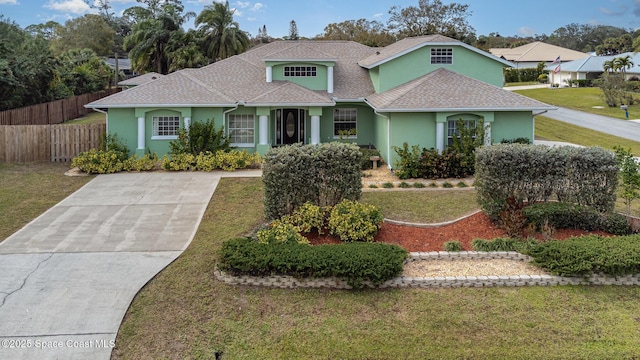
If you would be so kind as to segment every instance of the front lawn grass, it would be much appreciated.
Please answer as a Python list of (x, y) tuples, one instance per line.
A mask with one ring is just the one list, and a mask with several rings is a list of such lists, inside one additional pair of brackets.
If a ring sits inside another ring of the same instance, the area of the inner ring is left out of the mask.
[(543, 138), (546, 140), (567, 142), (585, 146), (599, 146), (603, 148), (612, 150), (614, 146), (618, 145), (624, 148), (630, 148), (632, 153), (636, 156), (640, 156), (640, 143), (627, 139), (592, 130), (546, 117), (542, 116), (535, 116), (535, 131), (536, 137)]
[(102, 123), (102, 124), (106, 123), (106, 115), (102, 113), (98, 112), (92, 112), (82, 117), (64, 122), (65, 125), (70, 124), (95, 124)]
[(0, 242), (60, 201), (88, 182), (94, 177), (68, 177), (63, 174), (69, 169), (69, 165), (46, 163), (12, 164), (0, 163), (0, 214)]
[[(215, 280), (212, 274), (220, 246), (223, 241), (245, 233), (263, 221), (262, 190), (260, 179), (221, 179), (194, 240), (184, 254), (146, 285), (136, 297), (125, 317), (118, 333), (113, 358), (137, 359), (184, 358), (215, 359), (217, 353), (222, 353), (221, 359), (359, 359), (491, 358), (504, 359), (554, 358), (559, 359), (638, 358), (640, 298), (640, 287), (624, 286), (587, 287), (583, 286), (496, 288), (418, 289), (348, 291), (326, 290), (288, 290), (225, 285)], [(438, 201), (445, 207), (451, 204), (443, 198)]]
[[(584, 88), (545, 88), (521, 90), (516, 90), (515, 92), (548, 104), (587, 112), (622, 119), (626, 119), (625, 112), (618, 107), (608, 107), (604, 100), (602, 90), (596, 87), (586, 87)], [(629, 106), (629, 119), (640, 119), (640, 105), (637, 104)], [(634, 98), (640, 97), (640, 94), (635, 94)], [(603, 108), (594, 108), (594, 106), (598, 106)]]
[(433, 223), (441, 222), (455, 219), (480, 209), (476, 202), (476, 190), (458, 190), (432, 189), (434, 190), (405, 191), (407, 192), (387, 191), (383, 191), (363, 192), (361, 201), (367, 203), (374, 205), (380, 208), (384, 217), (388, 219), (416, 223), (422, 223), (426, 222)]

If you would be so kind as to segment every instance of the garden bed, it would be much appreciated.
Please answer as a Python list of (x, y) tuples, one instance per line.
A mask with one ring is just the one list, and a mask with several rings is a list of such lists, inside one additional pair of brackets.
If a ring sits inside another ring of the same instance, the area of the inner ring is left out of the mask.
[[(373, 241), (397, 244), (412, 252), (444, 251), (444, 243), (450, 241), (459, 241), (464, 251), (472, 251), (471, 242), (475, 239), (481, 239), (490, 240), (506, 236), (504, 231), (496, 227), (484, 213), (480, 212), (452, 224), (436, 227), (421, 227), (383, 223)], [(592, 232), (574, 229), (557, 229), (552, 238), (562, 240), (570, 237), (590, 234), (611, 235), (601, 231)], [(307, 235), (312, 245), (321, 244), (338, 244), (342, 242), (337, 238), (327, 235), (319, 235), (315, 231)], [(542, 234), (535, 234), (535, 238), (542, 239)]]

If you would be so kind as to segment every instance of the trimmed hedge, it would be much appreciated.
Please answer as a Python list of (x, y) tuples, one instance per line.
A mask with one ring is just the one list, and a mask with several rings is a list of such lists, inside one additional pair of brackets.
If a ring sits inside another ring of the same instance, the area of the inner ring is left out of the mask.
[(557, 202), (549, 202), (545, 203), (537, 203), (524, 207), (523, 213), (529, 223), (535, 224), (536, 228), (540, 230), (546, 219), (549, 224), (556, 228), (572, 228), (590, 231), (597, 230), (601, 230), (616, 235), (624, 235), (631, 234), (632, 230), (625, 217), (616, 213), (600, 213), (595, 209), (590, 207), (572, 204)]
[(554, 195), (562, 202), (573, 203), (593, 207), (601, 212), (611, 212), (615, 204), (618, 179), (618, 167), (613, 153), (598, 147), (580, 148), (568, 146), (550, 147), (539, 145), (507, 144), (499, 144), (492, 146), (479, 148), (476, 152), (476, 167), (475, 182), (480, 206), (493, 220), (497, 219), (508, 198), (531, 203), (549, 200)]
[(362, 155), (357, 145), (336, 142), (317, 145), (304, 145), (298, 144), (273, 148), (268, 151), (264, 158), (263, 169), (264, 196), (265, 212), (267, 219), (272, 220), (291, 214), (293, 210), (307, 202), (323, 207), (335, 205), (344, 198), (351, 200), (358, 200), (361, 195), (361, 175), (360, 162)]
[(223, 242), (221, 250), (219, 269), (234, 275), (266, 276), (273, 275), (288, 275), (296, 277), (334, 277), (346, 280), (348, 284), (356, 288), (364, 286), (363, 282), (370, 281), (373, 285), (378, 285), (401, 274), (403, 270), (403, 265), (408, 255), (407, 251), (400, 246), (380, 243), (351, 243), (336, 245), (321, 245), (313, 246), (301, 244), (284, 243), (280, 244), (262, 244), (250, 238), (238, 238)]
[(636, 235), (613, 237), (602, 237), (594, 235), (577, 237), (561, 241), (550, 241), (531, 248), (526, 252), (534, 259), (533, 264), (544, 268), (557, 275), (564, 276), (587, 276), (593, 273), (600, 273), (615, 276), (620, 276), (640, 273), (640, 236)]
[(527, 249), (534, 247), (539, 243), (535, 240), (522, 240), (511, 238), (497, 238), (492, 240), (474, 239), (471, 244), (474, 251), (488, 252), (503, 251), (510, 251), (527, 252)]

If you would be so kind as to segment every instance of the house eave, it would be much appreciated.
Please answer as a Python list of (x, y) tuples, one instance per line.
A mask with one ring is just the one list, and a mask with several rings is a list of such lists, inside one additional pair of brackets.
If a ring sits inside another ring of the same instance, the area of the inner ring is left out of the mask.
[(235, 106), (239, 103), (212, 104), (165, 104), (167, 103), (159, 104), (100, 104), (93, 104), (89, 103), (84, 105), (85, 108), (90, 108), (92, 109), (97, 108), (101, 109), (118, 108), (147, 108), (151, 107), (156, 108), (165, 108), (188, 107), (200, 108), (209, 107), (224, 107)]
[(335, 102), (331, 101), (333, 102), (327, 103), (290, 103), (286, 102), (270, 103), (246, 103), (245, 106), (248, 107), (324, 107), (335, 106)]
[(372, 106), (375, 110), (379, 112), (392, 113), (415, 113), (422, 112), (426, 113), (445, 112), (467, 112), (488, 111), (497, 112), (520, 111), (532, 111), (553, 110), (557, 110), (557, 107), (523, 107), (501, 108), (484, 108), (480, 107), (474, 108), (409, 108), (377, 108)]

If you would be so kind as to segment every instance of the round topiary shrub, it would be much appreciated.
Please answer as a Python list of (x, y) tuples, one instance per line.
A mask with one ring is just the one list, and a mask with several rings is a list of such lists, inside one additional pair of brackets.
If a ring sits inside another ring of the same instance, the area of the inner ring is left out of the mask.
[(345, 199), (336, 205), (332, 209), (329, 220), (329, 229), (332, 234), (338, 236), (343, 242), (364, 241), (372, 242), (378, 231), (383, 220), (382, 212), (375, 206)]

